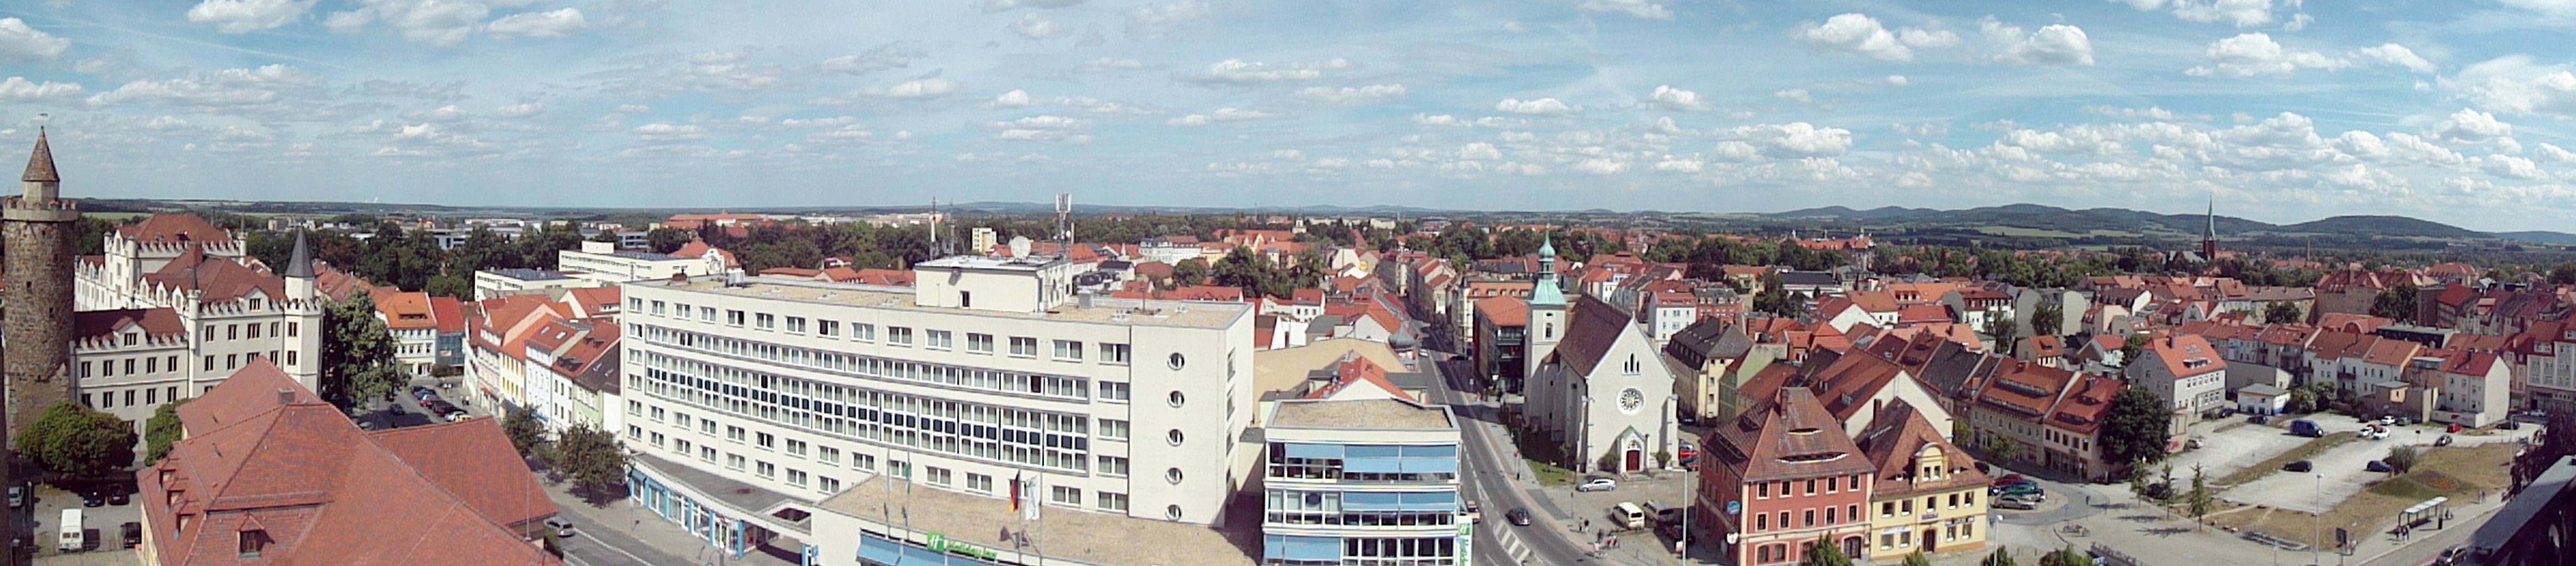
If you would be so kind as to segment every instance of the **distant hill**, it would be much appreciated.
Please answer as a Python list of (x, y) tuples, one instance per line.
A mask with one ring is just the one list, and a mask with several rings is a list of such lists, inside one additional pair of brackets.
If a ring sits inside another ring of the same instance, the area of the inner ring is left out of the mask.
[(2495, 236), (2504, 239), (2534, 243), (2551, 244), (2576, 244), (2576, 234), (2551, 231), (2517, 231), (2513, 232), (2503, 232), (2491, 233)]
[(2279, 226), (2270, 231), (2288, 234), (2322, 234), (2356, 236), (2458, 238), (2485, 238), (2491, 235), (2441, 223), (2398, 216), (2338, 216), (2308, 222)]
[[(1996, 228), (2039, 230), (2089, 235), (2099, 231), (2126, 232), (2148, 237), (2196, 237), (2212, 229), (2213, 219), (2203, 214), (2167, 214), (2116, 208), (2069, 209), (2035, 204), (2016, 204), (1953, 210), (1891, 207), (1857, 210), (1838, 205), (1758, 215), (1776, 221), (1833, 221), (1838, 229), (1936, 229), (1969, 230)], [(2393, 238), (2479, 239), (2501, 237), (2543, 243), (2576, 243), (2576, 234), (2541, 231), (2489, 234), (2440, 223), (2398, 216), (2341, 216), (2294, 224), (2280, 225), (2222, 215), (2214, 219), (2215, 230), (2222, 238), (2324, 236), (2342, 239)]]

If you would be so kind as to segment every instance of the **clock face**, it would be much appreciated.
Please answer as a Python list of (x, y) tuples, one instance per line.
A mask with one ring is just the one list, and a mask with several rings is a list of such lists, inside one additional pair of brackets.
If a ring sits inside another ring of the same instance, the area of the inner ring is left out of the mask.
[(1624, 413), (1634, 414), (1640, 410), (1645, 400), (1641, 390), (1634, 388), (1627, 388), (1620, 393), (1618, 399), (1619, 409)]

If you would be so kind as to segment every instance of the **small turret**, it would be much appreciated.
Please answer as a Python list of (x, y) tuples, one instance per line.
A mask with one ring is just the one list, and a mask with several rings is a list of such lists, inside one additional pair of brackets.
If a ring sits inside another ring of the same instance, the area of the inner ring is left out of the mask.
[(304, 231), (298, 229), (288, 264), (284, 270), (284, 274), (288, 298), (297, 301), (311, 301), (316, 297), (317, 291), (313, 263)]
[(31, 203), (50, 203), (59, 197), (59, 177), (50, 150), (45, 131), (41, 128), (22, 178), (23, 199)]

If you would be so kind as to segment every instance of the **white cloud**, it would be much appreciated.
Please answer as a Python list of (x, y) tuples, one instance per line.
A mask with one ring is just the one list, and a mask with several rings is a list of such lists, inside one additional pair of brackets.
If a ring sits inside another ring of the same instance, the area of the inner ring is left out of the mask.
[[(2183, 19), (2198, 22), (2228, 22), (2240, 28), (2264, 25), (2274, 21), (2274, 0), (2172, 0), (2173, 14)], [(2301, 4), (2301, 0), (2283, 0), (2279, 3), (2284, 7), (2294, 9)]]
[(497, 36), (552, 38), (565, 37), (587, 25), (581, 10), (574, 8), (563, 8), (551, 11), (518, 13), (500, 18), (487, 25), (487, 30)]
[(1528, 100), (1507, 98), (1498, 102), (1495, 107), (1495, 111), (1538, 116), (1565, 116), (1579, 112), (1580, 108), (1568, 105), (1556, 98), (1543, 98)]
[(1100, 57), (1081, 66), (1081, 70), (1092, 71), (1106, 71), (1139, 70), (1147, 67), (1147, 65), (1138, 60), (1130, 59), (1115, 59), (1108, 57)]
[(2529, 56), (2517, 54), (2501, 57), (2469, 66), (2453, 76), (2439, 81), (2443, 88), (2460, 94), (2484, 107), (2494, 111), (2517, 114), (2554, 114), (2564, 116), (2576, 115), (2576, 73), (2571, 73), (2566, 65), (2535, 65)]
[(1004, 11), (1022, 7), (1054, 9), (1068, 7), (1083, 3), (1086, 0), (982, 0), (977, 4), (981, 10), (988, 13)]
[(1807, 89), (1787, 89), (1775, 91), (1773, 94), (1776, 98), (1802, 103), (1812, 103), (1813, 99), (1812, 95)]
[(20, 18), (0, 18), (0, 63), (10, 63), (46, 60), (59, 56), (69, 48), (70, 41), (32, 28)]
[[(1785, 158), (1810, 157), (1839, 155), (1849, 150), (1852, 144), (1851, 132), (1840, 128), (1820, 127), (1804, 122), (1795, 122), (1786, 124), (1768, 124), (1744, 126), (1731, 129), (1729, 133), (1738, 137), (1767, 156)], [(1721, 144), (1721, 152), (1728, 148)]]
[(2498, 0), (2503, 5), (2555, 15), (2567, 15), (2576, 14), (2576, 0)]
[[(2558, 165), (2576, 165), (2576, 152), (2572, 152), (2550, 143), (2540, 143), (2536, 152), (2538, 161)], [(0, 88), (0, 91), (5, 91), (5, 88)]]
[[(701, 139), (705, 137), (703, 128), (694, 124), (678, 125), (665, 122), (653, 122), (636, 127), (630, 131), (643, 140), (653, 142), (671, 142)], [(411, 132), (407, 126), (406, 133)]]
[(1303, 99), (1315, 102), (1329, 104), (1353, 104), (1374, 102), (1406, 96), (1407, 88), (1401, 84), (1378, 84), (1359, 87), (1311, 87), (1299, 90), (1296, 95)]
[(373, 22), (384, 22), (393, 27), (404, 40), (439, 46), (451, 46), (460, 42), (473, 32), (483, 27), (483, 19), (489, 15), (494, 4), (510, 6), (525, 5), (527, 0), (358, 0), (359, 9), (334, 13), (326, 19), (326, 26), (335, 33), (355, 33)]
[(648, 112), (651, 107), (641, 104), (622, 104), (616, 108), (617, 112), (630, 114)]
[(2404, 46), (2394, 43), (2386, 43), (2378, 46), (2363, 48), (2355, 53), (2401, 66), (2417, 72), (2430, 73), (2436, 70), (2435, 65)]
[(86, 91), (80, 84), (51, 82), (36, 83), (19, 76), (12, 76), (0, 81), (0, 102), (29, 104), (49, 102), (58, 103), (77, 102)]
[(1340, 71), (1355, 68), (1357, 64), (1339, 57), (1324, 61), (1291, 63), (1282, 65), (1259, 62), (1252, 62), (1231, 58), (1208, 65), (1203, 71), (1182, 76), (1183, 80), (1207, 84), (1254, 85), (1280, 82), (1312, 80), (1322, 78), (1327, 71)]
[(2494, 175), (2523, 180), (2536, 180), (2547, 176), (2532, 160), (2509, 155), (2487, 155), (2476, 159), (2480, 169)]
[(1209, 16), (1211, 11), (1206, 3), (1198, 0), (1181, 0), (1165, 4), (1141, 4), (1125, 12), (1125, 34), (1132, 39), (1159, 39), (1175, 31), (1183, 24)]
[(993, 101), (984, 104), (984, 108), (1015, 108), (1028, 106), (1033, 103), (1032, 97), (1025, 90), (1015, 89), (997, 96)]
[(1791, 32), (1791, 36), (1830, 52), (1866, 56), (1893, 61), (1912, 61), (1912, 50), (1889, 31), (1876, 19), (1859, 13), (1845, 13), (1830, 17), (1824, 23), (1803, 22)]
[(215, 25), (217, 33), (240, 34), (272, 29), (294, 23), (315, 4), (316, 0), (204, 0), (186, 12), (186, 16), (189, 22)]
[(1711, 105), (1696, 92), (1675, 88), (1669, 85), (1659, 85), (1650, 94), (1646, 102), (1666, 110), (1683, 111), (1707, 110)]
[(898, 41), (879, 45), (861, 53), (840, 56), (825, 60), (818, 67), (823, 70), (854, 74), (861, 74), (890, 69), (908, 67), (910, 62), (928, 56), (927, 52), (914, 43)]
[(1473, 142), (1463, 145), (1458, 152), (1459, 159), (1474, 160), (1488, 160), (1499, 159), (1503, 156), (1493, 144), (1485, 142)]
[(1010, 121), (994, 122), (990, 126), (1002, 129), (1033, 129), (1056, 130), (1077, 128), (1085, 126), (1090, 122), (1083, 119), (1052, 115), (1037, 115)]
[(280, 64), (272, 64), (260, 67), (227, 69), (190, 77), (130, 82), (114, 90), (91, 96), (87, 101), (91, 106), (106, 106), (130, 103), (155, 104), (186, 107), (237, 107), (281, 102), (290, 99), (290, 91), (308, 90), (320, 84), (313, 76), (295, 68)]
[(1889, 75), (1883, 79), (1885, 83), (1891, 86), (1909, 86), (1910, 80), (1906, 75)]
[(1674, 19), (1674, 13), (1666, 6), (1653, 0), (1584, 0), (1576, 5), (1578, 10), (1593, 12), (1614, 12), (1623, 13), (1640, 18), (1664, 20)]
[(1015, 34), (1028, 39), (1041, 40), (1061, 37), (1071, 34), (1071, 29), (1034, 12), (1028, 12), (1008, 25), (1007, 29)]
[(500, 106), (495, 109), (494, 115), (509, 118), (524, 118), (542, 113), (545, 109), (545, 105), (537, 102), (525, 102)]
[(2042, 27), (2037, 32), (2025, 32), (2021, 27), (1999, 23), (1990, 17), (1980, 21), (1980, 32), (1991, 49), (1995, 49), (1992, 60), (2005, 64), (2031, 66), (2056, 65), (2090, 65), (2094, 63), (2092, 46), (2087, 35), (2080, 28), (2065, 24), (2054, 24)]
[(861, 91), (866, 94), (888, 98), (914, 100), (940, 98), (954, 93), (958, 88), (957, 82), (936, 76), (906, 81), (883, 87), (869, 87)]
[(1263, 119), (1277, 117), (1274, 113), (1255, 110), (1228, 107), (1218, 109), (1206, 114), (1191, 114), (1171, 119), (1165, 123), (1172, 125), (1191, 126), (1201, 126), (1213, 123)]
[(2522, 148), (2519, 142), (2512, 138), (2513, 125), (2497, 120), (2493, 115), (2464, 107), (2435, 126), (2431, 135), (2435, 139), (2453, 143), (2487, 145), (2505, 153), (2518, 153)]
[(2247, 77), (2261, 75), (2287, 75), (2302, 68), (2335, 70), (2352, 66), (2348, 60), (2313, 51), (2283, 47), (2266, 33), (2254, 32), (2241, 34), (2213, 42), (2204, 51), (2213, 64), (2186, 69), (2186, 74), (2197, 76)]
[(1591, 158), (1578, 163), (1573, 167), (1578, 171), (1599, 175), (1613, 175), (1623, 172), (1628, 166), (1627, 162), (1605, 158)]

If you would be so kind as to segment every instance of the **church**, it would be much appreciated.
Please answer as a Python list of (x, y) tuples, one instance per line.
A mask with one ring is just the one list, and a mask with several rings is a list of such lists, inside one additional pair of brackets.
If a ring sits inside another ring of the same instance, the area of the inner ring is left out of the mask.
[(1626, 313), (1597, 298), (1583, 297), (1569, 309), (1552, 267), (1556, 254), (1551, 244), (1543, 244), (1539, 252), (1542, 265), (1530, 300), (1527, 357), (1534, 361), (1524, 393), (1523, 417), (1527, 433), (1556, 442), (1575, 469), (1590, 472), (1633, 472), (1672, 465), (1669, 459), (1677, 457), (1680, 431), (1675, 428), (1674, 364)]

